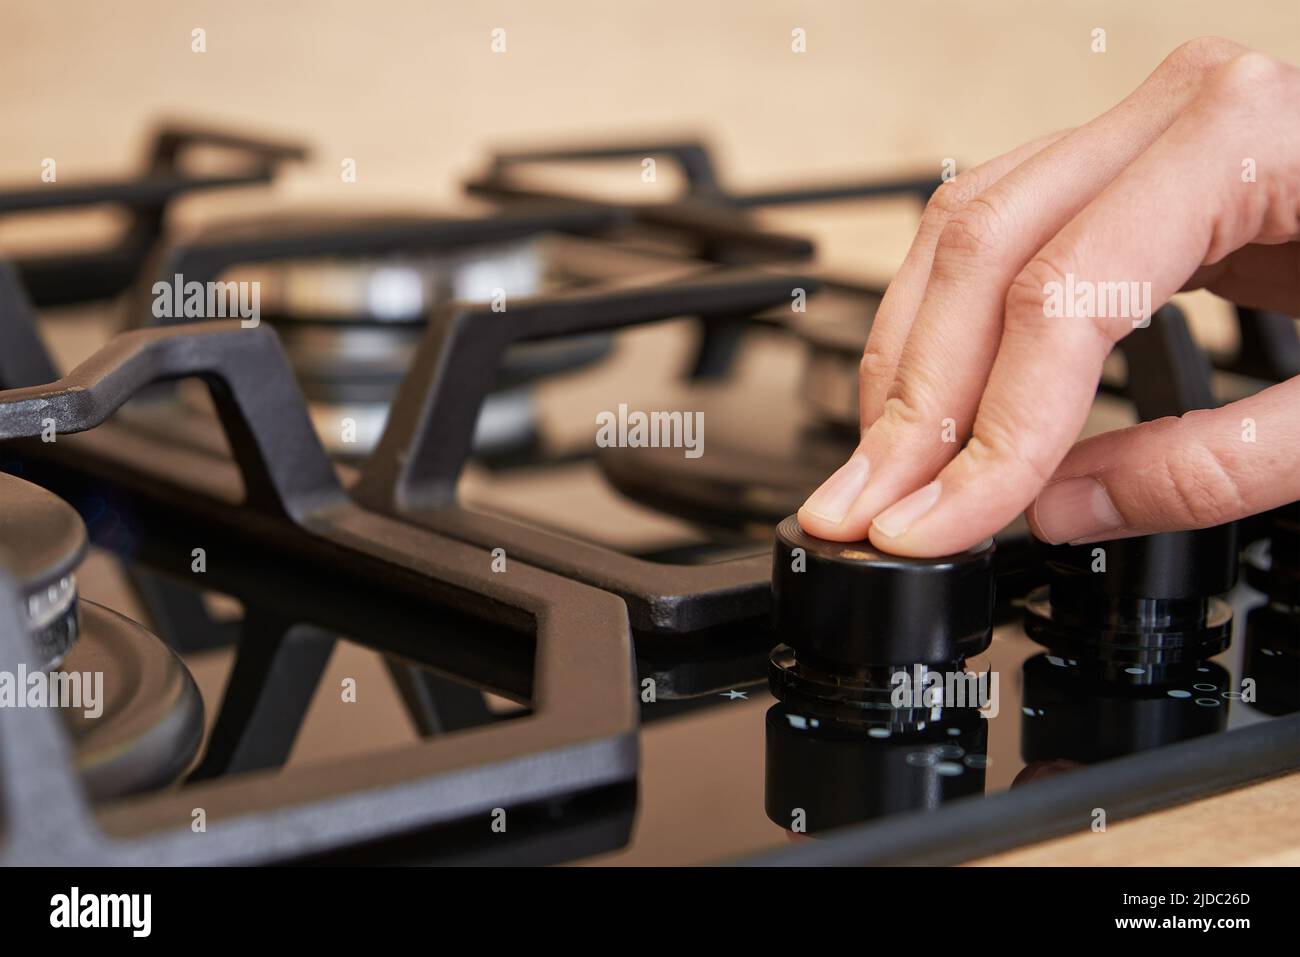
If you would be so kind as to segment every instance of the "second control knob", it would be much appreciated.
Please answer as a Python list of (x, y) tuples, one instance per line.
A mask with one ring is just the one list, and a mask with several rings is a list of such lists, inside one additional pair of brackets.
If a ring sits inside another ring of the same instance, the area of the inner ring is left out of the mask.
[(1026, 604), (1026, 633), (1058, 655), (1085, 664), (1135, 685), (1163, 681), (1171, 669), (1193, 665), (1222, 651), (1229, 643), (1232, 621), (1231, 608), (1218, 597), (1232, 588), (1237, 576), (1236, 525), (1228, 524), (1199, 530), (1164, 533), (1085, 545), (1044, 546), (1050, 585), (1030, 595)]

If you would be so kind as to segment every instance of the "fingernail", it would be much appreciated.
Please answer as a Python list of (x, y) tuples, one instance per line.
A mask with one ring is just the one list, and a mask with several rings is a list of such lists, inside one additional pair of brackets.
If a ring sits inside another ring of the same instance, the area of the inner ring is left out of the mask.
[(812, 514), (832, 524), (839, 524), (864, 488), (868, 477), (869, 464), (865, 455), (855, 454), (838, 469), (808, 498), (803, 507)]
[(1040, 493), (1033, 506), (1033, 518), (1041, 536), (1052, 544), (1071, 542), (1090, 536), (1101, 535), (1120, 529), (1125, 521), (1111, 501), (1103, 485), (1092, 477), (1076, 477), (1049, 483)]
[(884, 511), (877, 515), (872, 524), (885, 535), (891, 538), (897, 538), (903, 534), (918, 520), (933, 508), (940, 496), (940, 483), (936, 480), (908, 495)]

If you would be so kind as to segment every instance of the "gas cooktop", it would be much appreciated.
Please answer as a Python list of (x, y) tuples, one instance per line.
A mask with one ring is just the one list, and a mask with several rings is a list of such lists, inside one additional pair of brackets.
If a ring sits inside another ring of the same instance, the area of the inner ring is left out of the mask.
[[(302, 148), (224, 132), (168, 129), (155, 140), (145, 172), (116, 181), (0, 192), (0, 216), (106, 203), (123, 206), (132, 225), (116, 246), (0, 261), (0, 862), (202, 864), (361, 861), (451, 863), (951, 862), (1094, 825), (1098, 807), (1114, 819), (1300, 765), (1300, 505), (1220, 528), (1079, 547), (1044, 547), (1019, 522), (970, 552), (923, 562), (809, 538), (789, 515), (856, 443), (855, 368), (882, 289), (817, 265), (813, 242), (763, 221), (764, 207), (924, 199), (936, 183), (923, 174), (742, 195), (727, 189), (701, 143), (602, 145), (501, 153), (468, 186), (492, 205), (465, 212), (282, 210), (185, 233), (171, 229), (168, 208), (194, 190), (262, 188)], [(1207, 406), (1300, 372), (1300, 347), (1292, 319), (1238, 309), (1235, 349), (1206, 350), (1170, 305), (1125, 341), (1097, 395), (1089, 431)], [(525, 185), (529, 164), (637, 160), (647, 155), (679, 162), (688, 189), (674, 200), (637, 205)], [(233, 153), (236, 173), (185, 173), (182, 154), (201, 145)]]

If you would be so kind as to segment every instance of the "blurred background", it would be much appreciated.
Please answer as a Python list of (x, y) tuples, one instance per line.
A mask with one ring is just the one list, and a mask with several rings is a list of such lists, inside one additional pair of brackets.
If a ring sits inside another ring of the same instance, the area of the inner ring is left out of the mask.
[[(961, 170), (1043, 133), (1087, 121), (1129, 93), (1177, 44), (1201, 35), (1222, 35), (1292, 62), (1300, 62), (1300, 5), (1282, 0), (1148, 0), (922, 2), (690, 2), (683, 0), (524, 2), (205, 2), (61, 3), (9, 0), (0, 14), (0, 81), (9, 92), (0, 108), (0, 182), (11, 189), (39, 185), (44, 160), (55, 159), (61, 183), (132, 172), (145, 157), (150, 133), (162, 120), (200, 123), (307, 144), (309, 161), (286, 165), (270, 188), (189, 195), (168, 212), (179, 230), (236, 214), (302, 204), (457, 211), (466, 204), (462, 185), (495, 149), (589, 142), (644, 142), (689, 136), (708, 143), (725, 184), (736, 189), (791, 186), (909, 171), (939, 172), (949, 159)], [(853, 204), (761, 211), (762, 221), (815, 239), (819, 263), (882, 285), (902, 259), (916, 223), (914, 205), (885, 203), (864, 218)], [(122, 211), (94, 208), (0, 220), (0, 254), (21, 255), (73, 234), (80, 242), (121, 228)], [(680, 189), (672, 168), (661, 162), (657, 183), (644, 183), (634, 163), (594, 166), (580, 178), (583, 193), (652, 200)], [(1194, 323), (1214, 306), (1191, 296)], [(792, 52), (795, 30), (803, 31), (804, 53)], [(1104, 30), (1105, 52), (1094, 52), (1096, 30)]]
[[(126, 4), (8, 0), (0, 13), (0, 79), (5, 89), (0, 179), (37, 181), (42, 158), (55, 157), (63, 179), (120, 168), (138, 157), (144, 129), (160, 117), (201, 117), (303, 139), (315, 146), (314, 161), (282, 178), (279, 189), (321, 197), (446, 201), (459, 196), (458, 180), (491, 146), (595, 134), (644, 138), (647, 131), (693, 131), (709, 137), (729, 180), (742, 187), (795, 176), (806, 179), (916, 165), (934, 168), (950, 156), (963, 168), (1046, 131), (1083, 122), (1120, 100), (1178, 43), (1205, 33), (1226, 36), (1292, 62), (1300, 61), (1300, 6), (1287, 0), (1086, 0), (1046, 3), (1023, 0), (877, 2), (752, 0), (710, 3), (676, 0), (451, 3), (406, 0), (257, 3), (250, 0), (139, 0)], [(357, 182), (343, 184), (338, 173), (344, 157), (357, 160)], [(1106, 53), (1091, 52), (1093, 29), (1106, 30)], [(791, 32), (806, 32), (806, 53), (791, 53)], [(191, 51), (194, 29), (206, 31), (206, 53)], [(505, 30), (505, 52), (492, 51), (492, 30)]]

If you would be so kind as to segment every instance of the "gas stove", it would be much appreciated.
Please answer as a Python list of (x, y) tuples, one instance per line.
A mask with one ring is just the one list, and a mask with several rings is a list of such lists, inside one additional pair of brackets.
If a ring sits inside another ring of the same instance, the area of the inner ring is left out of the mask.
[[(808, 537), (790, 514), (856, 444), (856, 365), (883, 286), (824, 265), (812, 241), (763, 217), (774, 206), (825, 209), (925, 199), (936, 181), (910, 174), (809, 189), (733, 192), (697, 141), (502, 152), (466, 185), (481, 204), (467, 211), (284, 209), (180, 231), (167, 212), (191, 190), (262, 189), (302, 148), (223, 132), (167, 130), (157, 138), (144, 173), (118, 181), (0, 192), (0, 216), (106, 203), (123, 207), (133, 225), (117, 246), (0, 261), (0, 855), (5, 864), (485, 863), (952, 862), (1091, 826), (1094, 808), (1120, 818), (1300, 765), (1300, 516), (1295, 505), (1230, 526), (1071, 549), (1036, 544), (1021, 521), (967, 553), (924, 562)], [(1300, 372), (1300, 344), (1291, 318), (1238, 309), (1235, 348), (1205, 349), (1178, 308), (1168, 305), (1117, 350), (1095, 402), (1089, 432), (1211, 405)], [(533, 164), (631, 163), (658, 157), (682, 168), (683, 194), (642, 203), (528, 184)], [(183, 147), (233, 152), (241, 171), (216, 175), (181, 172)]]

